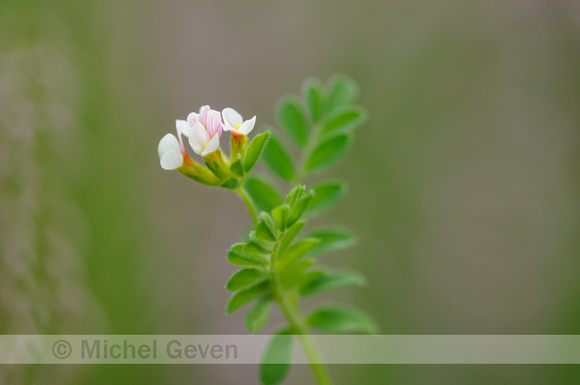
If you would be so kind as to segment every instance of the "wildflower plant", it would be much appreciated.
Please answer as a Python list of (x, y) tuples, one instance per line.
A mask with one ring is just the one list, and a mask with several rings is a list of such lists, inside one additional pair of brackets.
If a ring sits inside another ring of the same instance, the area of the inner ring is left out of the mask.
[[(300, 305), (303, 298), (351, 286), (364, 286), (365, 278), (357, 271), (324, 267), (319, 261), (322, 255), (354, 245), (357, 237), (342, 227), (325, 227), (306, 232), (308, 220), (331, 208), (347, 193), (347, 183), (335, 178), (319, 180), (307, 187), (302, 183), (312, 179), (344, 157), (351, 147), (355, 129), (366, 121), (366, 111), (354, 103), (358, 95), (358, 85), (346, 75), (336, 75), (325, 85), (317, 79), (309, 79), (303, 83), (301, 97), (292, 94), (283, 98), (276, 107), (280, 130), (270, 127), (249, 140), (248, 136), (255, 128), (256, 116), (246, 120), (231, 107), (220, 112), (203, 105), (199, 113), (192, 113), (184, 120), (176, 120), (177, 137), (169, 133), (161, 139), (158, 149), (162, 168), (177, 171), (203, 184), (228, 189), (239, 195), (247, 206), (254, 225), (245, 241), (232, 245), (227, 255), (229, 262), (241, 268), (227, 282), (226, 289), (233, 293), (226, 306), (228, 315), (252, 304), (245, 318), (246, 327), (253, 334), (267, 327), (272, 306), (277, 305), (289, 324), (276, 331), (265, 350), (260, 368), (260, 378), (264, 384), (277, 384), (283, 381), (289, 370), (294, 341), (298, 340), (312, 363), (313, 372), (319, 384), (333, 384), (332, 380), (311, 334), (312, 329), (333, 334), (375, 333), (377, 329), (374, 320), (361, 311), (346, 305), (323, 304), (304, 315)], [(270, 179), (256, 174), (253, 170), (260, 158), (289, 192), (284, 196)], [(219, 147), (223, 131), (230, 131), (230, 153), (227, 157)], [(194, 151), (203, 158), (205, 166), (189, 156), (184, 145), (185, 137)]]

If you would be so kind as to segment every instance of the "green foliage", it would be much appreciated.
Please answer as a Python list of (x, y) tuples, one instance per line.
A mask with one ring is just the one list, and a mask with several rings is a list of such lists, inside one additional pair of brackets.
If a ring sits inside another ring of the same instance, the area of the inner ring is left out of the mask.
[(247, 149), (245, 158), (244, 163), (244, 169), (246, 173), (250, 171), (254, 166), (258, 160), (263, 150), (270, 135), (271, 134), (267, 131), (258, 135), (252, 140)]
[(231, 247), (228, 253), (228, 261), (234, 265), (241, 266), (264, 266), (269, 263), (268, 256), (261, 253), (249, 253), (245, 248), (245, 243), (238, 243)]
[(300, 147), (305, 147), (309, 133), (309, 123), (301, 101), (298, 97), (291, 95), (283, 98), (279, 104), (278, 111), (278, 120), (282, 128), (285, 129), (290, 138)]
[[(309, 282), (314, 280), (326, 274), (327, 273), (325, 268), (323, 267), (320, 267), (316, 268), (310, 269), (303, 274), (299, 278), (296, 283), (301, 287), (308, 283)], [(303, 260), (316, 260), (313, 258), (307, 258)]]
[[(354, 286), (365, 286), (366, 280), (360, 273), (348, 270), (330, 270), (317, 264), (317, 256), (353, 246), (357, 239), (349, 230), (336, 227), (323, 227), (302, 237), (302, 230), (306, 225), (305, 217), (330, 209), (344, 197), (347, 191), (347, 184), (342, 180), (328, 179), (315, 183), (309, 188), (302, 184), (304, 179), (335, 164), (345, 156), (352, 145), (355, 129), (366, 121), (367, 113), (362, 107), (352, 104), (358, 95), (358, 86), (350, 78), (338, 74), (325, 85), (317, 79), (308, 79), (302, 86), (301, 94), (303, 99), (293, 95), (284, 97), (278, 104), (277, 115), (282, 132), (299, 148), (296, 159), (282, 137), (269, 131), (257, 135), (247, 146), (241, 141), (233, 154), (240, 158), (229, 165), (231, 176), (221, 186), (240, 192), (246, 191), (250, 198), (245, 199), (255, 222), (246, 242), (233, 245), (228, 254), (228, 261), (242, 268), (231, 276), (225, 287), (233, 293), (227, 304), (226, 311), (231, 313), (253, 302), (253, 306), (246, 316), (245, 325), (252, 334), (267, 327), (272, 305), (275, 301), (282, 309), (291, 325), (273, 337), (265, 351), (260, 369), (260, 378), (264, 384), (277, 384), (283, 381), (290, 368), (293, 340), (289, 333), (309, 334), (307, 325), (328, 333), (372, 333), (377, 330), (374, 321), (361, 311), (346, 306), (324, 306), (314, 311), (305, 320), (300, 313), (300, 298)], [(284, 197), (269, 179), (248, 174), (261, 158), (274, 174), (287, 184), (288, 193)]]
[(288, 207), (293, 208), (299, 198), (301, 197), (305, 190), (305, 187), (301, 185), (297, 185), (288, 193), (284, 201), (284, 204), (290, 206)]
[(305, 271), (310, 267), (317, 261), (311, 258), (303, 259), (293, 263), (280, 274), (280, 280), (285, 289), (289, 289), (294, 287), (302, 283), (305, 278)]
[(244, 170), (243, 168), (241, 159), (238, 159), (231, 164), (230, 169), (235, 175), (240, 176), (240, 177), (244, 175)]
[(353, 334), (357, 333), (368, 334), (377, 334), (378, 328), (374, 320), (365, 313), (355, 308), (342, 305), (343, 306), (327, 306), (321, 307), (313, 312), (306, 318), (309, 325), (324, 332), (335, 334)]
[(324, 211), (330, 208), (341, 200), (345, 196), (348, 189), (347, 184), (341, 180), (334, 179), (320, 182), (312, 186), (313, 196), (309, 204), (306, 209), (305, 214), (310, 215)]
[(358, 106), (347, 106), (337, 110), (332, 114), (330, 115), (323, 128), (321, 133), (325, 134), (329, 133), (333, 134), (337, 132), (349, 132), (357, 128), (365, 122), (367, 117), (366, 111), (362, 108)]
[(276, 228), (280, 231), (284, 231), (286, 228), (287, 223), (290, 213), (290, 208), (288, 205), (284, 204), (284, 205), (276, 207), (277, 208), (272, 209), (272, 216), (275, 222), (276, 226)]
[(305, 81), (302, 86), (302, 96), (305, 101), (309, 107), (310, 117), (313, 123), (316, 124), (320, 122), (323, 116), (324, 112), (324, 86), (321, 81), (317, 79), (312, 78)]
[(272, 337), (264, 352), (262, 359), (262, 363), (259, 370), (261, 381), (267, 385), (273, 385), (278, 384), (285, 379), (290, 369), (293, 345), (293, 337), (287, 329), (285, 329)]
[(355, 81), (346, 75), (342, 74), (338, 74), (330, 78), (327, 91), (328, 97), (326, 102), (327, 112), (331, 113), (338, 108), (353, 102), (356, 100), (359, 94), (359, 88)]
[(245, 289), (235, 292), (230, 298), (226, 306), (226, 313), (230, 314), (234, 312), (247, 304), (256, 298), (268, 292), (269, 289), (267, 281), (264, 281)]
[(274, 185), (263, 178), (255, 177), (248, 177), (245, 183), (245, 188), (255, 205), (261, 210), (269, 212), (275, 207), (282, 204), (282, 196)]
[(328, 272), (321, 272), (309, 280), (303, 281), (300, 287), (300, 294), (303, 296), (318, 294), (351, 286), (364, 286), (366, 283), (366, 279), (360, 273), (353, 271), (336, 271), (332, 272), (326, 271)]
[(286, 181), (291, 181), (295, 175), (295, 164), (289, 151), (281, 140), (275, 135), (271, 135), (271, 138), (262, 156), (264, 162), (277, 176)]
[(252, 333), (256, 333), (260, 331), (265, 328), (268, 322), (272, 304), (272, 299), (269, 297), (263, 297), (257, 301), (253, 309), (248, 312), (245, 320), (245, 324), (248, 331)]
[(352, 140), (350, 134), (341, 134), (327, 138), (318, 143), (307, 159), (304, 167), (306, 171), (311, 172), (324, 169), (333, 165), (345, 156), (352, 144)]
[(310, 191), (303, 193), (297, 198), (292, 207), (291, 212), (289, 218), (287, 222), (287, 226), (292, 226), (297, 220), (301, 218), (311, 199), (314, 194)]
[(286, 250), (283, 254), (279, 255), (277, 261), (279, 270), (283, 270), (284, 268), (300, 258), (305, 255), (317, 245), (319, 241), (316, 239), (309, 238), (305, 238), (294, 244)]
[(239, 187), (239, 182), (238, 180), (234, 178), (231, 178), (220, 184), (221, 187), (228, 189), (235, 189)]
[(347, 154), (352, 144), (354, 130), (364, 123), (367, 118), (366, 110), (357, 105), (353, 104), (359, 93), (358, 85), (346, 75), (336, 75), (330, 79), (325, 88), (318, 79), (307, 79), (302, 86), (302, 99), (294, 95), (283, 97), (279, 103), (277, 113), (280, 126), (288, 136), (300, 149), (300, 155), (295, 162), (292, 158), (291, 154), (280, 137), (273, 136), (263, 156), (265, 163), (277, 176), (286, 181), (299, 182), (310, 174), (323, 170), (337, 163)]
[(273, 242), (258, 238), (255, 234), (255, 232), (250, 232), (250, 241), (247, 242), (244, 248), (244, 252), (251, 254), (270, 254), (273, 250), (274, 245)]
[(228, 281), (226, 285), (226, 289), (230, 291), (235, 291), (239, 290), (256, 283), (258, 281), (264, 280), (266, 275), (264, 271), (254, 268), (245, 268), (235, 273)]
[(304, 226), (306, 222), (302, 221), (297, 221), (288, 229), (281, 239), (278, 249), (278, 253), (283, 254), (290, 244), (296, 237)]
[(309, 234), (308, 237), (320, 240), (319, 241), (315, 248), (310, 251), (310, 255), (318, 255), (350, 247), (357, 243), (357, 238), (349, 231), (343, 228), (331, 227), (319, 229)]
[[(304, 186), (298, 185), (288, 193), (281, 210), (288, 210), (287, 217), (285, 218), (280, 218), (280, 225), (284, 224), (284, 228), (292, 226), (297, 220), (301, 218), (312, 197), (313, 193), (310, 191), (306, 192)], [(285, 211), (283, 214), (286, 215)]]
[(271, 216), (265, 212), (261, 212), (261, 217), (262, 219), (256, 227), (255, 237), (265, 240), (273, 242), (277, 240), (277, 232), (273, 221)]

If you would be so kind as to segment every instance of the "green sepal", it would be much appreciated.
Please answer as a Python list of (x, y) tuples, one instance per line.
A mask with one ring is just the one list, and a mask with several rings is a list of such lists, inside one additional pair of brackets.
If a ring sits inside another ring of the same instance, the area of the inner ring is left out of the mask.
[(280, 125), (288, 134), (293, 141), (300, 147), (304, 147), (307, 141), (309, 133), (309, 123), (300, 99), (293, 95), (288, 95), (282, 99), (278, 106), (278, 120)]
[(286, 378), (291, 367), (293, 344), (293, 339), (294, 337), (289, 329), (285, 329), (280, 331), (272, 337), (264, 351), (259, 369), (260, 379), (266, 385), (275, 385), (280, 383)]
[(207, 155), (203, 158), (206, 165), (221, 181), (225, 181), (235, 176), (226, 164), (226, 163), (220, 150), (219, 149)]
[(286, 228), (286, 224), (288, 220), (290, 213), (290, 207), (286, 205), (282, 205), (277, 207), (272, 210), (272, 216), (274, 220), (276, 227), (279, 231), (284, 231)]
[(182, 166), (177, 168), (176, 170), (186, 176), (200, 183), (212, 186), (219, 186), (221, 181), (212, 171), (198, 163), (191, 160), (187, 163), (184, 163)]
[(250, 333), (256, 333), (262, 330), (267, 325), (269, 318), (271, 308), (272, 304), (272, 297), (266, 296), (257, 300), (255, 305), (253, 309), (248, 312), (245, 319), (245, 323), (246, 327)]
[(327, 306), (329, 305), (318, 308), (307, 317), (307, 323), (311, 326), (324, 332), (335, 334), (353, 334), (357, 333), (366, 334), (374, 334), (378, 332), (378, 327), (373, 319), (365, 313), (360, 310), (353, 307), (343, 305)]
[(230, 165), (230, 170), (236, 175), (240, 177), (244, 175), (244, 172), (241, 159), (238, 159)]
[(346, 270), (325, 272), (312, 278), (313, 279), (303, 282), (300, 286), (300, 295), (304, 296), (308, 296), (352, 286), (365, 286), (367, 281), (363, 275), (355, 271)]
[(244, 162), (244, 169), (246, 173), (250, 171), (254, 166), (257, 162), (265, 146), (270, 135), (270, 132), (266, 131), (256, 136), (250, 143), (246, 151)]
[(251, 196), (252, 200), (260, 210), (270, 212), (273, 208), (282, 204), (283, 200), (280, 193), (274, 185), (263, 178), (252, 176), (253, 177), (248, 177), (245, 183), (245, 188), (249, 195)]
[(317, 239), (320, 241), (318, 245), (310, 251), (309, 255), (318, 255), (350, 247), (357, 243), (357, 237), (349, 231), (349, 230), (337, 227), (329, 227), (318, 229), (309, 234), (308, 237)]
[(249, 253), (244, 250), (246, 243), (238, 243), (231, 247), (228, 253), (228, 259), (233, 265), (242, 266), (264, 266), (269, 264), (269, 256), (259, 253)]
[(254, 268), (246, 268), (236, 272), (236, 273), (231, 276), (226, 285), (226, 289), (230, 291), (235, 291), (240, 290), (266, 278), (266, 273), (262, 270)]
[(220, 184), (220, 188), (221, 187), (228, 189), (234, 189), (238, 188), (240, 184), (237, 178), (231, 178)]
[(232, 161), (237, 160), (243, 160), (243, 156), (246, 150), (248, 142), (248, 139), (246, 135), (237, 135), (233, 134), (231, 137), (231, 148), (230, 157)]
[(236, 292), (231, 296), (227, 303), (226, 308), (226, 313), (230, 314), (241, 308), (259, 296), (264, 294), (269, 291), (268, 281), (264, 281), (252, 286)]

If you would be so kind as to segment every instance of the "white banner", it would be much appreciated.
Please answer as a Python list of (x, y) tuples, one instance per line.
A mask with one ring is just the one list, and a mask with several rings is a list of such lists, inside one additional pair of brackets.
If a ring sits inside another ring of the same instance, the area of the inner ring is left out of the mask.
[[(0, 340), (0, 364), (248, 364), (257, 364), (261, 362), (261, 356), (271, 336), (265, 335), (1, 335)], [(317, 335), (313, 337), (320, 348), (325, 362), (329, 364), (580, 364), (580, 335), (348, 335)], [(292, 362), (296, 364), (310, 363), (300, 346), (299, 336), (286, 336), (294, 342)]]

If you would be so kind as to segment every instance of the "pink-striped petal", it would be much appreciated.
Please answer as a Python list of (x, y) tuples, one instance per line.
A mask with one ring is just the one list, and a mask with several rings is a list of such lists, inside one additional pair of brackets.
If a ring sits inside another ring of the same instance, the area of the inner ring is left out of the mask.
[(187, 122), (188, 122), (190, 126), (192, 126), (196, 123), (200, 121), (200, 117), (198, 113), (192, 112), (187, 117)]
[(207, 123), (205, 126), (207, 130), (210, 137), (212, 138), (217, 135), (217, 136), (221, 136), (222, 130), (222, 126), (221, 115), (219, 111), (209, 110), (207, 116)]
[(199, 122), (205, 127), (207, 127), (207, 119), (210, 109), (209, 105), (205, 105), (200, 108), (199, 117)]

